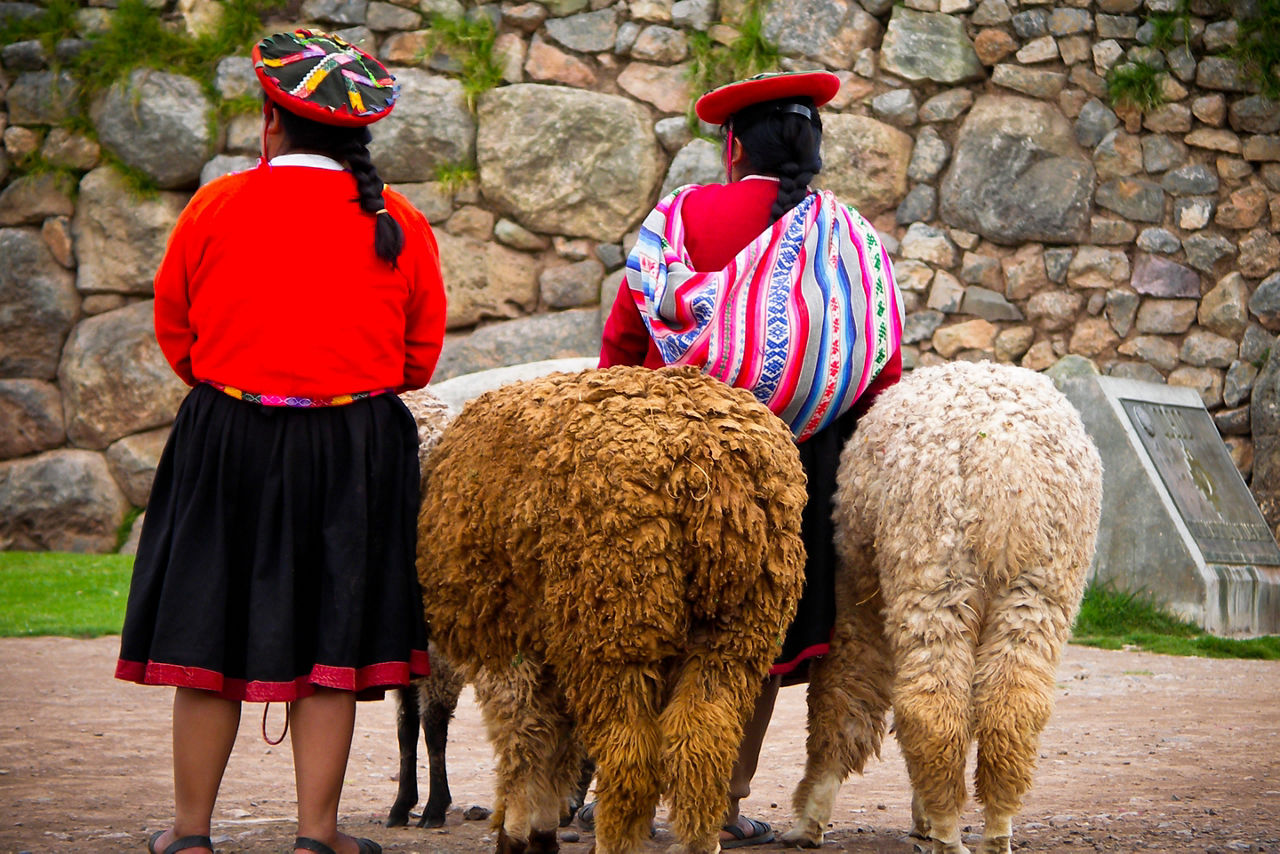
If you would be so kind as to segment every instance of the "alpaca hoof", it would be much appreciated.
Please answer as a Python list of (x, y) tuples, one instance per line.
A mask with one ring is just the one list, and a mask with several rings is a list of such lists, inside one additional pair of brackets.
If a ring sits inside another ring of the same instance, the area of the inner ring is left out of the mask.
[(780, 840), (783, 844), (791, 847), (808, 848), (821, 848), (824, 842), (824, 832), (818, 828), (815, 833), (812, 829), (797, 826), (781, 834)]
[(558, 854), (560, 847), (557, 829), (551, 830), (535, 830), (531, 832), (525, 854)]
[(1007, 836), (988, 837), (983, 839), (979, 849), (979, 854), (1011, 854), (1012, 850), (1011, 841), (1011, 836)]
[(959, 840), (948, 843), (935, 839), (932, 842), (932, 850), (929, 854), (971, 854), (970, 850)]
[(386, 828), (407, 826), (409, 817), (409, 813), (408, 809), (401, 809), (393, 807), (389, 814), (385, 824)]
[(511, 837), (507, 834), (504, 827), (499, 827), (495, 851), (498, 854), (525, 854), (529, 844), (526, 840), (522, 840)]
[(445, 823), (445, 816), (443, 812), (438, 815), (435, 815), (424, 812), (417, 824), (418, 827), (425, 828), (435, 828), (442, 827)]

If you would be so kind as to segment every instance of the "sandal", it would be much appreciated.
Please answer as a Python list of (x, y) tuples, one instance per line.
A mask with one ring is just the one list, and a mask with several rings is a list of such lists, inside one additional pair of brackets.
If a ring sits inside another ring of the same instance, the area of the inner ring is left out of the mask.
[[(322, 842), (312, 838), (299, 836), (295, 838), (294, 848), (300, 848), (320, 854), (336, 854), (333, 848)], [(382, 849), (380, 845), (372, 840), (365, 838), (354, 838), (358, 848), (359, 854), (382, 854)]]
[(737, 848), (765, 844), (774, 841), (775, 835), (770, 825), (766, 822), (745, 818), (752, 830), (749, 834), (745, 832), (736, 824), (730, 824), (722, 827), (722, 831), (731, 834), (732, 839), (720, 841), (720, 848), (725, 849)]
[(167, 830), (160, 830), (152, 834), (147, 843), (148, 854), (175, 854), (181, 851), (196, 848), (207, 848), (212, 852), (214, 848), (210, 836), (192, 835), (176, 839), (161, 852), (156, 850), (155, 845)]

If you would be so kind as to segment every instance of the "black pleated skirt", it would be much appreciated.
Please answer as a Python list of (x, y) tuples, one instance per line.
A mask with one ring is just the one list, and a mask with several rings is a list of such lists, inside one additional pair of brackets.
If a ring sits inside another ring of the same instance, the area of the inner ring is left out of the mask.
[(116, 675), (128, 681), (203, 689), (233, 700), (288, 701), (307, 696), (320, 687), (355, 692), (360, 699), (374, 699), (428, 671), (426, 635), (414, 558), (419, 487), (416, 428), (412, 416), (395, 394), (381, 394), (341, 406), (307, 409), (246, 403), (202, 383), (183, 402), (157, 470), (134, 567)]
[(828, 653), (835, 617), (835, 575), (837, 559), (834, 544), (833, 504), (840, 453), (856, 427), (858, 408), (854, 408), (833, 423), (797, 446), (806, 473), (808, 497), (802, 516), (801, 536), (806, 549), (805, 584), (795, 617), (785, 637), (782, 649), (770, 672), (781, 675), (784, 685), (807, 681), (809, 660)]

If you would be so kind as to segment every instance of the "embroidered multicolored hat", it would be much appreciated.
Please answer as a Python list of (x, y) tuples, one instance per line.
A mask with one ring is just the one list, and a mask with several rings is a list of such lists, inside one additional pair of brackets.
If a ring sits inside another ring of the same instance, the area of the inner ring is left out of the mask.
[(815, 106), (820, 106), (830, 101), (839, 90), (841, 83), (838, 75), (825, 71), (773, 72), (760, 74), (713, 89), (700, 97), (695, 104), (695, 111), (698, 117), (709, 124), (721, 125), (735, 113), (753, 104), (790, 97), (806, 96), (812, 98)]
[(255, 72), (269, 99), (293, 113), (324, 124), (347, 126), (361, 126), (373, 123), (391, 112), (399, 93), (399, 87), (394, 78), (379, 61), (366, 52), (335, 35), (300, 29), (292, 33), (274, 34), (255, 45), (252, 51)]

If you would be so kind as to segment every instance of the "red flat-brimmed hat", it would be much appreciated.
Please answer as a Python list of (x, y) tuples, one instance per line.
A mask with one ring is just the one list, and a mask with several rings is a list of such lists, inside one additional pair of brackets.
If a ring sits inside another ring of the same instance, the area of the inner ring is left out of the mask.
[(764, 73), (714, 89), (701, 96), (695, 104), (695, 112), (700, 119), (710, 124), (722, 124), (735, 113), (754, 104), (784, 98), (806, 96), (812, 98), (815, 106), (820, 106), (830, 101), (840, 89), (841, 81), (837, 75), (826, 71)]
[(268, 98), (296, 115), (324, 124), (352, 127), (371, 124), (391, 112), (399, 93), (399, 86), (388, 70), (373, 56), (335, 35), (300, 29), (294, 32), (275, 34), (255, 45), (252, 51), (255, 72)]

